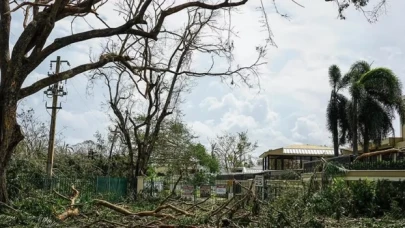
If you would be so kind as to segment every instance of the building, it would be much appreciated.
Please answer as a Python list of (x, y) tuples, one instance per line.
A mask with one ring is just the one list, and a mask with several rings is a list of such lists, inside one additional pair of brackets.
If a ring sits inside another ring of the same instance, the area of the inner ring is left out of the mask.
[[(334, 152), (333, 148), (324, 146), (308, 145), (292, 145), (284, 147), (267, 151), (260, 155), (260, 157), (262, 160), (262, 166), (263, 170), (296, 170), (303, 169), (303, 164), (306, 162), (319, 160), (321, 157), (328, 158), (334, 156)], [(340, 149), (341, 153), (347, 153), (348, 150), (344, 149)]]

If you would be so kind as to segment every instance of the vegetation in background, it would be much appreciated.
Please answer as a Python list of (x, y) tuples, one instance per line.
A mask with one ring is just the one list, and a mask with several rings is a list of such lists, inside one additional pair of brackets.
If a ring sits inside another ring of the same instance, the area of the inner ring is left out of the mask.
[(332, 65), (329, 69), (329, 83), (332, 88), (329, 102), (327, 108), (327, 125), (328, 129), (332, 134), (334, 153), (335, 156), (339, 156), (339, 146), (346, 143), (346, 136), (350, 127), (347, 116), (347, 111), (348, 99), (341, 93), (346, 83), (342, 78), (340, 69), (336, 65)]
[[(369, 152), (370, 140), (378, 146), (385, 137), (394, 132), (392, 122), (395, 117), (395, 113), (399, 114), (401, 121), (405, 119), (405, 105), (402, 96), (402, 85), (399, 79), (390, 69), (384, 68), (376, 68), (372, 69), (370, 64), (364, 61), (358, 61), (352, 65), (349, 71), (342, 78), (339, 68), (334, 65), (330, 67), (329, 72), (330, 83), (332, 87), (331, 97), (328, 105), (327, 112), (328, 128), (332, 134), (335, 153), (339, 146), (347, 141), (352, 143), (354, 155), (358, 153), (358, 143), (360, 142), (363, 147), (363, 152)], [(347, 87), (351, 96), (350, 102), (343, 95), (338, 92)]]
[(247, 131), (243, 132), (239, 132), (235, 134), (229, 133), (225, 133), (222, 135), (217, 135), (216, 138), (211, 140), (211, 147), (212, 153), (220, 162), (221, 167), (227, 172), (232, 172), (232, 169), (240, 167), (252, 167), (256, 164), (251, 154), (257, 147), (257, 142), (251, 142), (248, 136)]

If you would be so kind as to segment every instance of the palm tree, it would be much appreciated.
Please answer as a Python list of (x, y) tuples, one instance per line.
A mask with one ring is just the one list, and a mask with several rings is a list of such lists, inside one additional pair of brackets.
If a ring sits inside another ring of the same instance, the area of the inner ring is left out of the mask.
[(386, 138), (389, 134), (394, 132), (392, 122), (395, 117), (394, 112), (396, 111), (391, 108), (382, 106), (379, 102), (369, 97), (365, 97), (365, 99), (363, 99), (359, 102), (358, 113), (359, 124), (358, 127), (360, 132), (359, 136), (361, 136), (362, 140), (363, 152), (369, 152), (369, 143), (371, 139), (376, 145), (380, 145), (382, 139)]
[(401, 120), (404, 120), (405, 110), (402, 98), (402, 86), (398, 78), (390, 69), (384, 68), (379, 68), (371, 69), (371, 65), (364, 61), (358, 61), (352, 65), (348, 73), (342, 78), (343, 87), (350, 84), (350, 93), (352, 97), (352, 101), (349, 108), (350, 111), (351, 141), (353, 145), (353, 154), (358, 155), (358, 147), (359, 135), (363, 140), (363, 152), (369, 152), (369, 141), (373, 140), (378, 143), (392, 131), (392, 122), (395, 112), (399, 113)]
[[(347, 98), (342, 94), (338, 92), (344, 88), (345, 84), (342, 80), (341, 72), (338, 66), (332, 65), (329, 69), (329, 78), (330, 86), (332, 87), (331, 94), (327, 109), (327, 125), (328, 129), (332, 134), (334, 150), (334, 155), (339, 157), (339, 145), (344, 144), (345, 142), (347, 132), (349, 128), (346, 112), (346, 109), (348, 102)], [(338, 133), (340, 128), (340, 134)]]

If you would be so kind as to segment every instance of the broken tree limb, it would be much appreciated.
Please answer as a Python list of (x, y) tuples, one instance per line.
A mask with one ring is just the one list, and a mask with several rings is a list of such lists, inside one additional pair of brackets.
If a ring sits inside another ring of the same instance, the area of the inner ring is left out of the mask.
[(174, 211), (187, 216), (194, 216), (194, 215), (187, 211), (178, 208), (170, 204), (157, 207), (155, 210), (151, 211), (132, 212), (119, 206), (113, 204), (109, 202), (102, 200), (97, 199), (93, 201), (98, 205), (101, 205), (120, 213), (128, 216), (129, 215), (137, 216), (141, 217), (145, 217), (149, 216), (154, 217), (161, 217), (165, 218), (176, 219), (174, 215), (164, 213), (160, 213), (162, 210), (167, 209), (171, 209)]
[(126, 209), (119, 206), (118, 206), (106, 201), (98, 199), (94, 199), (96, 200), (92, 200), (98, 205), (101, 205), (113, 210), (120, 213), (124, 215), (134, 215), (134, 213)]
[(2, 206), (15, 212), (18, 212), (18, 210), (14, 208), (7, 204), (0, 201), (0, 206)]
[(168, 205), (159, 206), (156, 210), (155, 208), (154, 212), (157, 213), (162, 210), (168, 208), (169, 208), (175, 211), (184, 215), (190, 216), (194, 216), (194, 214), (187, 212), (189, 211), (183, 210), (178, 208), (173, 206), (174, 205), (166, 204)]
[(170, 200), (168, 199), (173, 196), (175, 193), (176, 188), (178, 184), (182, 178), (182, 174), (181, 174), (175, 183), (170, 193), (160, 204), (161, 205), (162, 205), (168, 201), (166, 200)]
[(223, 209), (227, 207), (235, 198), (235, 196), (232, 197), (232, 198), (228, 200), (216, 209), (210, 212), (208, 217), (210, 217), (215, 215)]
[(70, 200), (70, 204), (66, 210), (66, 211), (56, 217), (60, 220), (63, 221), (69, 217), (79, 215), (79, 211), (76, 207), (75, 209), (75, 203), (79, 196), (80, 192), (72, 185), (71, 187), (73, 192), (73, 196), (70, 199), (69, 198), (58, 193), (59, 196), (65, 199), (68, 199)]
[[(252, 188), (254, 183), (255, 182), (252, 182), (248, 190), (249, 190), (242, 198), (234, 203), (231, 208), (227, 209), (224, 213), (223, 211), (222, 215), (218, 217), (220, 218), (226, 214), (229, 213), (228, 216), (229, 219), (232, 219), (234, 214), (240, 209), (244, 202), (249, 200), (249, 199), (253, 194)], [(219, 223), (219, 220), (216, 222)]]
[(79, 214), (79, 210), (76, 208), (72, 209), (68, 208), (66, 211), (56, 217), (60, 220), (63, 221), (69, 217), (74, 216), (80, 215)]
[(54, 193), (60, 197), (68, 201), (70, 201), (70, 198), (67, 197), (61, 194), (55, 190), (53, 190)]
[(200, 206), (202, 204), (209, 200), (211, 197), (208, 197), (202, 201), (192, 205), (192, 206), (186, 209), (186, 211), (190, 211), (192, 209), (196, 207), (204, 211), (208, 211), (208, 210)]

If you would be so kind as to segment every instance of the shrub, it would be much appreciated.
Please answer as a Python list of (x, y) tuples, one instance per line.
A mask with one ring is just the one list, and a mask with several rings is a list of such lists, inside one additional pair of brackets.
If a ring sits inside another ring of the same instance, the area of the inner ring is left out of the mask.
[(357, 181), (351, 181), (349, 186), (352, 193), (352, 197), (353, 207), (351, 211), (353, 216), (359, 216), (363, 215), (368, 216), (374, 216), (376, 207), (375, 200), (376, 196), (375, 195), (375, 190), (376, 186), (375, 182), (374, 182), (367, 180), (359, 180)]

